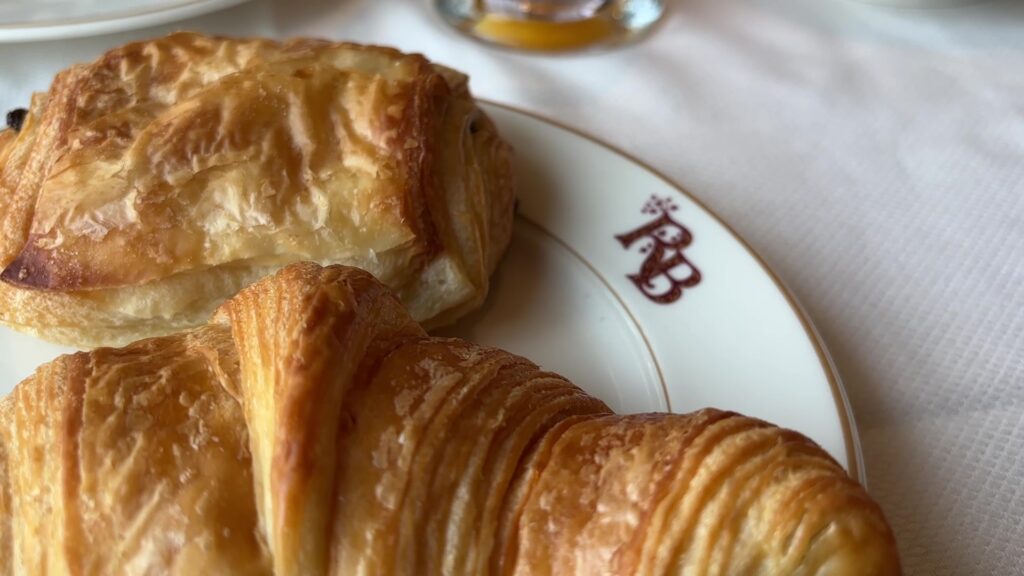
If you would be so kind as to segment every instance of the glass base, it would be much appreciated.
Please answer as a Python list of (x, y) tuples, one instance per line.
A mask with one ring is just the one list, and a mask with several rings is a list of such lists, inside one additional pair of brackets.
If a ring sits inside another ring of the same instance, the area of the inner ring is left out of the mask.
[(626, 42), (636, 38), (659, 20), (664, 10), (664, 2), (651, 0), (557, 0), (535, 1), (483, 0), (436, 0), (435, 4), (443, 17), (456, 28), (476, 38), (493, 44), (520, 49), (542, 51), (567, 51)]

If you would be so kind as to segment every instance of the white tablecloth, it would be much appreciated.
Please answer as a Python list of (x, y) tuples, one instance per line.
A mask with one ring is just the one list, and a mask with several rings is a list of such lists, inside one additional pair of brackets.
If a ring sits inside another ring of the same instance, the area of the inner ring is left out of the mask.
[(844, 378), (861, 431), (871, 492), (880, 500), (894, 526), (909, 574), (1024, 574), (1024, 50), (1024, 2), (989, 3), (959, 8), (924, 10), (885, 8), (837, 0), (679, 0), (651, 38), (629, 48), (572, 56), (536, 56), (486, 48), (447, 29), (432, 13), (427, 0), (259, 0), (224, 12), (172, 26), (91, 39), (0, 47), (0, 107), (24, 105), (31, 90), (45, 90), (54, 71), (76, 60), (90, 59), (115, 44), (181, 27), (236, 34), (314, 35), (387, 44), (419, 52), (470, 73), (476, 94), (556, 117), (628, 150), (686, 186), (743, 234), (792, 288), (819, 326)]

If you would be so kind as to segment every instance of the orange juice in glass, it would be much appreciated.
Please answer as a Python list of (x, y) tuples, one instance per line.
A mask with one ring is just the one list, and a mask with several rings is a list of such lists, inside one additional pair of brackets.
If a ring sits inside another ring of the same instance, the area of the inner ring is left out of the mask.
[(559, 51), (624, 42), (634, 38), (651, 27), (661, 16), (664, 10), (664, 0), (434, 0), (438, 10), (447, 21), (464, 32), (482, 40), (501, 45), (530, 50)]

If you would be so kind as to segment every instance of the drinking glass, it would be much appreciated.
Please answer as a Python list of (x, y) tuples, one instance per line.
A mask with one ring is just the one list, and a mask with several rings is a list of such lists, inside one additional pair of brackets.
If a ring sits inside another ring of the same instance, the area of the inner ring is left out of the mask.
[(463, 32), (487, 42), (524, 49), (555, 51), (576, 49), (601, 44), (606, 45), (631, 40), (650, 28), (664, 13), (664, 0), (433, 0), (441, 15), (451, 24)]

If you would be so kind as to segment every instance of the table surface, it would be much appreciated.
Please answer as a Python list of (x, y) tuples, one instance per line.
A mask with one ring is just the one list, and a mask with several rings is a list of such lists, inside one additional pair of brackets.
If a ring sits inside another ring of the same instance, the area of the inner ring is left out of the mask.
[(91, 58), (120, 43), (181, 28), (231, 34), (326, 37), (392, 45), (469, 72), (476, 95), (532, 110), (577, 127), (634, 154), (688, 188), (748, 239), (788, 284), (816, 322), (844, 378), (860, 430), (871, 492), (882, 504), (895, 528), (908, 574), (1024, 574), (1024, 230), (1024, 2), (1006, 1), (943, 9), (887, 8), (841, 0), (677, 0), (651, 36), (627, 48), (562, 56), (540, 56), (484, 47), (444, 27), (425, 0), (259, 0), (209, 16), (159, 28), (80, 40), (0, 46), (0, 107), (23, 106), (32, 91), (45, 90), (54, 72), (72, 62)]

